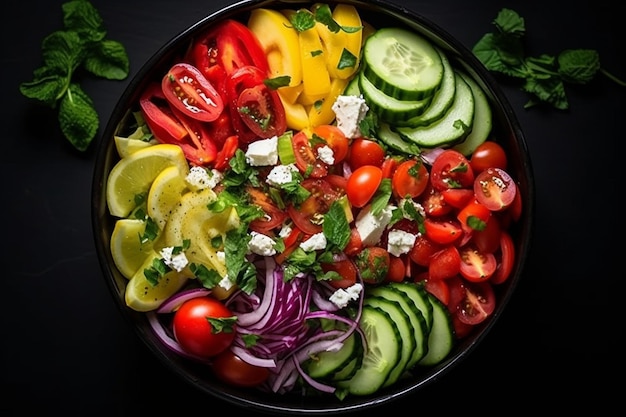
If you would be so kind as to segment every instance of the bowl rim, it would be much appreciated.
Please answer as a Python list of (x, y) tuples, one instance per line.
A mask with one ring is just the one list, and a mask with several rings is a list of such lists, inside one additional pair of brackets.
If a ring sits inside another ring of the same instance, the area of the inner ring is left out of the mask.
[[(511, 141), (519, 158), (517, 162), (522, 175), (515, 176), (527, 200), (519, 224), (515, 266), (491, 318), (480, 327), (474, 336), (460, 343), (446, 360), (424, 373), (422, 377), (412, 383), (397, 384), (379, 393), (365, 397), (349, 397), (342, 401), (334, 400), (322, 405), (319, 401), (294, 401), (294, 396), (272, 395), (273, 400), (268, 401), (268, 396), (240, 389), (224, 387), (220, 384), (205, 382), (202, 372), (189, 372), (191, 366), (156, 340), (147, 321), (145, 313), (135, 312), (125, 306), (114, 271), (108, 245), (107, 226), (112, 220), (106, 209), (105, 188), (108, 172), (116, 154), (113, 137), (137, 95), (138, 89), (147, 82), (149, 74), (172, 57), (172, 51), (190, 41), (193, 36), (221, 19), (237, 16), (259, 7), (294, 7), (315, 3), (311, 1), (287, 0), (241, 0), (205, 16), (173, 37), (154, 53), (140, 68), (116, 103), (98, 144), (92, 182), (92, 227), (100, 267), (110, 292), (116, 300), (117, 308), (149, 350), (168, 368), (183, 380), (197, 389), (235, 405), (267, 413), (293, 415), (335, 414), (377, 407), (406, 396), (434, 383), (445, 375), (472, 353), (478, 344), (484, 339), (503, 313), (521, 278), (529, 253), (534, 221), (534, 179), (530, 156), (525, 137), (515, 113), (495, 79), (467, 47), (436, 23), (424, 16), (388, 1), (380, 0), (363, 1), (359, 0), (329, 1), (324, 3), (332, 5), (338, 3), (350, 4), (367, 13), (383, 12), (388, 19), (396, 19), (403, 24), (426, 35), (429, 39), (445, 49), (457, 63), (461, 64), (480, 85), (489, 97), (493, 108), (498, 109), (500, 118), (496, 123), (506, 124), (512, 136)], [(247, 399), (241, 393), (250, 394)]]

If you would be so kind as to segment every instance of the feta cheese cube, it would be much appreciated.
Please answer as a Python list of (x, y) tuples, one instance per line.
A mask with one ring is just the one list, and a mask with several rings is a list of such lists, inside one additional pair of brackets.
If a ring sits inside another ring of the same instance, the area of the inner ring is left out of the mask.
[(389, 205), (378, 214), (374, 215), (371, 210), (371, 207), (360, 211), (355, 221), (355, 225), (363, 243), (366, 246), (371, 246), (378, 243), (385, 229), (391, 220), (393, 211), (396, 207), (392, 205)]
[(307, 252), (316, 250), (320, 250), (325, 249), (327, 244), (327, 240), (322, 231), (311, 236), (307, 240), (300, 243), (300, 248)]
[(184, 252), (180, 252), (174, 255), (173, 254), (174, 247), (166, 247), (160, 250), (160, 254), (162, 257), (165, 264), (169, 267), (179, 272), (183, 270), (188, 264), (188, 260)]
[(329, 300), (340, 308), (346, 307), (350, 301), (355, 300), (359, 298), (363, 288), (361, 284), (356, 283), (351, 286), (345, 289), (338, 289), (330, 296)]
[(318, 156), (321, 161), (329, 165), (333, 165), (335, 163), (334, 154), (333, 150), (329, 147), (329, 146), (326, 145), (319, 147), (317, 151), (318, 152)]
[(291, 182), (293, 178), (292, 173), (298, 170), (295, 164), (290, 164), (288, 165), (278, 165), (273, 168), (267, 176), (266, 181), (269, 185), (279, 186), (283, 184)]
[(337, 127), (349, 138), (356, 138), (362, 135), (360, 134), (359, 124), (366, 114), (369, 109), (362, 95), (360, 96), (352, 96), (340, 95), (332, 106), (332, 109), (336, 115)]
[(203, 167), (198, 166), (194, 166), (190, 168), (188, 175), (185, 178), (188, 185), (193, 189), (197, 191), (202, 189), (209, 188), (213, 189), (222, 179), (222, 175), (219, 171), (214, 169), (210, 170), (210, 171)]
[(251, 239), (248, 244), (248, 250), (253, 253), (263, 256), (272, 256), (276, 254), (276, 250), (274, 249), (275, 241), (270, 237), (266, 235), (256, 232), (251, 232)]
[(228, 291), (229, 290), (233, 287), (234, 284), (226, 274), (220, 281), (218, 285), (222, 288)]
[(402, 254), (408, 253), (414, 245), (417, 237), (416, 235), (399, 229), (389, 230), (388, 237), (388, 245), (387, 249), (389, 253), (395, 256), (399, 256)]
[(278, 162), (278, 152), (277, 150), (278, 136), (273, 137), (256, 141), (249, 144), (245, 156), (247, 163), (253, 166), (265, 166), (276, 165)]

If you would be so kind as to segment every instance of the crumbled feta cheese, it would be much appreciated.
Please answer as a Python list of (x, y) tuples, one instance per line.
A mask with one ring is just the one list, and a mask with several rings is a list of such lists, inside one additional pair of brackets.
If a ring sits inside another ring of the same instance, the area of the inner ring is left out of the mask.
[(225, 252), (223, 251), (216, 251), (217, 259), (220, 263), (225, 264)]
[(271, 185), (279, 186), (286, 183), (291, 182), (293, 178), (292, 173), (298, 170), (295, 164), (290, 164), (286, 165), (278, 165), (273, 168), (268, 175), (266, 179), (266, 182)]
[(398, 206), (402, 211), (403, 216), (405, 219), (409, 219), (414, 220), (411, 215), (408, 214), (406, 210), (406, 206), (405, 206), (407, 203), (413, 206), (418, 213), (423, 217), (427, 216), (426, 215), (424, 208), (420, 203), (418, 203), (411, 199), (408, 199), (404, 198), (399, 202)]
[(355, 300), (359, 298), (363, 288), (361, 284), (356, 283), (351, 286), (345, 289), (338, 289), (330, 296), (329, 300), (340, 308), (346, 307), (350, 301)]
[(408, 253), (414, 245), (417, 235), (401, 230), (396, 229), (394, 230), (390, 230), (388, 234), (388, 245), (387, 249), (389, 253), (395, 256), (399, 256), (402, 254)]
[(174, 255), (173, 254), (174, 247), (165, 247), (160, 251), (160, 255), (161, 255), (165, 264), (171, 268), (179, 272), (183, 270), (188, 264), (188, 260), (184, 252), (180, 252)]
[(355, 225), (364, 246), (371, 246), (377, 244), (381, 237), (386, 227), (391, 220), (393, 210), (397, 208), (393, 205), (389, 205), (378, 214), (374, 215), (370, 209), (360, 211), (355, 221)]
[(293, 230), (292, 226), (290, 224), (284, 223), (286, 224), (283, 224), (279, 233), (279, 237), (284, 238), (285, 238), (290, 235)]
[(234, 284), (226, 274), (220, 281), (218, 285), (227, 291), (231, 289), (232, 288)]
[(278, 137), (274, 135), (273, 137), (256, 141), (249, 144), (245, 156), (247, 163), (253, 166), (263, 166), (276, 165), (278, 161), (278, 153), (277, 149)]
[(214, 169), (210, 170), (210, 171), (205, 168), (198, 166), (191, 167), (189, 172), (185, 179), (188, 185), (193, 189), (197, 191), (202, 189), (209, 188), (213, 189), (222, 179), (222, 174), (218, 171)]
[(320, 147), (317, 150), (318, 156), (321, 161), (329, 165), (333, 165), (335, 163), (334, 154), (333, 150), (329, 147), (329, 146), (325, 145)]
[(316, 250), (320, 250), (325, 249), (327, 244), (327, 240), (322, 231), (311, 236), (307, 240), (300, 243), (300, 248), (307, 252)]
[(340, 95), (332, 106), (332, 110), (336, 113), (337, 127), (349, 138), (356, 138), (362, 135), (360, 134), (359, 124), (366, 114), (369, 109), (362, 95), (360, 96), (350, 96)]
[(248, 244), (248, 250), (253, 253), (263, 256), (272, 256), (276, 254), (276, 250), (274, 249), (275, 241), (270, 237), (266, 235), (256, 232), (251, 232), (251, 239)]

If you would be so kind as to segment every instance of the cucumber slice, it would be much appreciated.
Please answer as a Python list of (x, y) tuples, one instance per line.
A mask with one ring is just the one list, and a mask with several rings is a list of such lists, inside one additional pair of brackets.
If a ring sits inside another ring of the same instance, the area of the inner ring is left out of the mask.
[(448, 356), (454, 346), (455, 341), (454, 328), (450, 314), (446, 306), (432, 294), (428, 293), (428, 298), (433, 308), (433, 324), (430, 333), (428, 343), (428, 354), (418, 362), (418, 366), (430, 366), (438, 364)]
[(403, 292), (420, 311), (422, 314), (426, 324), (428, 333), (429, 333), (433, 323), (433, 307), (428, 298), (428, 293), (421, 284), (418, 284), (406, 282), (395, 282), (387, 284), (392, 288), (397, 290)]
[(428, 348), (429, 329), (423, 315), (414, 302), (410, 299), (406, 293), (390, 285), (385, 285), (372, 288), (369, 292), (369, 295), (397, 302), (407, 315), (411, 323), (414, 338), (416, 343), (410, 359), (406, 366), (406, 370), (409, 370), (415, 366), (415, 364), (425, 356)]
[(399, 121), (409, 119), (421, 115), (428, 107), (432, 99), (431, 95), (418, 101), (408, 100), (399, 100), (386, 94), (380, 90), (361, 72), (359, 75), (359, 85), (363, 95), (370, 109), (376, 113), (381, 121), (387, 122), (391, 124), (395, 124)]
[(384, 382), (383, 387), (389, 386), (397, 381), (405, 371), (417, 346), (415, 335), (412, 324), (409, 317), (399, 302), (385, 298), (376, 296), (370, 294), (364, 301), (364, 305), (377, 307), (386, 312), (395, 323), (401, 338), (400, 343), (402, 347), (400, 359), (396, 364)]
[(345, 367), (357, 356), (362, 356), (362, 345), (361, 338), (352, 333), (345, 341), (342, 347), (336, 351), (325, 351), (317, 354), (306, 362), (303, 366), (308, 375), (314, 378), (325, 378), (333, 376), (337, 372), (341, 371)]
[(359, 323), (366, 337), (367, 345), (362, 364), (355, 374), (350, 379), (337, 382), (337, 386), (346, 390), (352, 395), (367, 395), (372, 394), (382, 387), (388, 376), (400, 359), (402, 343), (397, 327), (389, 315), (384, 311), (374, 306), (364, 306)]
[(379, 122), (378, 127), (376, 133), (378, 139), (386, 145), (395, 150), (403, 153), (409, 155), (419, 155), (420, 151), (419, 147), (414, 143), (406, 141), (397, 133), (392, 130), (388, 124), (383, 122)]
[(487, 140), (491, 132), (492, 126), (492, 113), (491, 108), (485, 93), (475, 80), (466, 74), (459, 72), (459, 73), (471, 88), (475, 102), (475, 109), (473, 121), (472, 130), (464, 141), (454, 146), (455, 149), (468, 157), (473, 153), (478, 146)]
[(366, 77), (384, 93), (399, 100), (419, 100), (433, 95), (440, 86), (443, 78), (443, 65), (439, 55), (432, 43), (416, 33), (400, 28), (389, 27), (380, 29), (367, 39), (363, 48), (363, 70)]
[(444, 73), (441, 85), (433, 97), (427, 109), (421, 115), (405, 120), (399, 120), (394, 124), (398, 126), (415, 127), (428, 125), (442, 118), (453, 103), (456, 89), (456, 73), (445, 53), (441, 50), (437, 49), (443, 65)]
[(357, 96), (357, 97), (361, 96), (361, 93), (359, 85), (359, 78), (358, 74), (350, 80), (344, 90), (343, 95), (353, 96)]
[(472, 128), (474, 112), (474, 98), (471, 89), (461, 76), (456, 76), (455, 98), (451, 106), (447, 111), (444, 117), (427, 126), (420, 126), (415, 128), (405, 127), (398, 127), (396, 130), (400, 135), (404, 139), (415, 143), (422, 148), (449, 147), (463, 140), (470, 132)]

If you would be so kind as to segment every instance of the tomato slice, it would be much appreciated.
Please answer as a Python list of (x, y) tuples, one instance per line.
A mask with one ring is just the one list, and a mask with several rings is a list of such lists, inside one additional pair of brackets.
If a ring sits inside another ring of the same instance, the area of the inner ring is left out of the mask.
[(313, 128), (313, 134), (323, 139), (326, 145), (328, 145), (333, 151), (334, 164), (341, 162), (345, 159), (348, 154), (349, 148), (349, 141), (345, 135), (337, 126), (324, 124), (325, 125), (319, 125)]
[(441, 191), (442, 196), (445, 202), (454, 208), (461, 209), (467, 205), (474, 197), (474, 193), (473, 189), (469, 188), (449, 188)]
[(270, 374), (268, 368), (261, 367), (247, 363), (229, 349), (226, 350), (214, 357), (211, 362), (211, 368), (215, 375), (222, 381), (234, 386), (241, 387), (252, 387), (257, 386), (267, 380)]
[(426, 218), (424, 221), (424, 225), (426, 237), (436, 243), (444, 245), (453, 243), (463, 236), (463, 231), (460, 223), (456, 220)]
[(357, 269), (354, 263), (349, 259), (344, 259), (329, 263), (321, 263), (320, 266), (324, 272), (335, 271), (343, 278), (335, 280), (329, 280), (328, 282), (333, 288), (340, 289), (340, 288), (345, 289), (355, 284), (357, 277)]
[(385, 151), (380, 144), (373, 140), (361, 137), (353, 140), (350, 146), (348, 161), (351, 169), (354, 170), (364, 165), (382, 166), (385, 159)]
[(322, 216), (328, 212), (330, 205), (342, 195), (339, 191), (331, 186), (326, 180), (321, 179), (310, 178), (302, 181), (301, 185), (311, 193), (309, 197), (299, 205), (289, 204), (287, 207), (287, 213), (297, 227), (306, 234), (312, 235), (322, 231), (321, 220), (322, 222)]
[(455, 276), (460, 273), (461, 263), (461, 258), (458, 250), (454, 245), (449, 245), (432, 256), (428, 269), (430, 279), (447, 279)]
[(462, 276), (469, 281), (474, 282), (480, 282), (485, 281), (492, 277), (496, 270), (497, 265), (495, 256), (491, 253), (481, 251), (473, 245), (469, 244), (459, 249), (461, 259), (460, 270)]
[(294, 135), (292, 139), (292, 144), (296, 160), (296, 165), (303, 175), (315, 178), (320, 178), (326, 176), (328, 172), (328, 166), (318, 159), (312, 148), (306, 133), (304, 131), (300, 131)]
[(171, 105), (188, 117), (202, 121), (209, 122), (217, 119), (224, 109), (224, 104), (221, 96), (219, 95), (214, 87), (196, 67), (187, 63), (178, 63), (171, 67), (167, 74), (163, 77), (161, 86), (165, 97)]
[(179, 144), (184, 152), (186, 157), (192, 164), (201, 166), (206, 165), (214, 161), (217, 155), (217, 146), (211, 137), (208, 130), (208, 125), (195, 119), (191, 118), (176, 108), (172, 108), (173, 113), (188, 132), (188, 136), (186, 140)]
[(438, 217), (446, 215), (452, 211), (453, 207), (446, 202), (443, 197), (441, 191), (435, 189), (430, 184), (420, 197), (421, 203), (427, 216), (434, 217)]
[(505, 209), (511, 205), (514, 200), (517, 193), (517, 187), (512, 178), (507, 172), (499, 168), (488, 168), (480, 173), (476, 178), (474, 185), (474, 192), (477, 200), (490, 210), (495, 211), (500, 211)]
[(432, 294), (444, 304), (447, 305), (450, 301), (450, 290), (448, 280), (434, 279), (426, 279), (423, 281), (425, 290)]
[(260, 207), (264, 211), (265, 215), (252, 221), (249, 226), (252, 230), (260, 233), (267, 234), (272, 230), (282, 225), (282, 224), (287, 217), (286, 213), (278, 207), (275, 204), (268, 195), (261, 190), (253, 187), (247, 187), (246, 191), (249, 196), (252, 203)]
[(187, 130), (173, 113), (162, 91), (161, 86), (155, 83), (147, 87), (140, 99), (140, 107), (145, 120), (151, 131), (158, 141), (166, 143), (178, 144), (188, 136)]
[(402, 282), (406, 275), (406, 270), (404, 261), (401, 257), (391, 256), (390, 257), (389, 269), (385, 281), (390, 282)]
[(395, 196), (399, 198), (406, 198), (404, 197), (414, 198), (423, 193), (427, 186), (429, 181), (429, 174), (427, 169), (423, 163), (416, 159), (411, 159), (401, 163), (394, 172), (392, 179), (392, 189)]
[(481, 252), (493, 253), (500, 248), (500, 237), (501, 231), (500, 222), (497, 216), (490, 216), (483, 230), (476, 230), (473, 232), (472, 241)]
[(500, 259), (495, 272), (490, 281), (495, 284), (500, 284), (506, 281), (509, 277), (513, 268), (515, 257), (515, 248), (513, 240), (509, 233), (506, 231), (502, 231), (500, 235)]
[(432, 241), (424, 236), (420, 234), (416, 239), (413, 248), (409, 252), (409, 256), (412, 261), (419, 265), (426, 267), (430, 265), (431, 259), (433, 255), (443, 249), (443, 246)]
[(379, 167), (370, 165), (364, 165), (353, 171), (347, 181), (346, 193), (350, 202), (354, 207), (361, 208), (365, 206), (372, 198), (380, 186), (382, 179), (382, 171)]
[(440, 191), (451, 188), (471, 188), (474, 182), (474, 174), (471, 166), (468, 160), (464, 155), (457, 151), (452, 149), (447, 149), (437, 156), (431, 168), (430, 176), (433, 187)]
[(463, 230), (466, 234), (470, 234), (485, 228), (487, 223), (491, 216), (491, 211), (486, 207), (475, 199), (471, 199), (459, 212), (457, 215), (457, 219), (460, 223)]
[(459, 320), (466, 324), (475, 325), (481, 323), (491, 315), (495, 309), (496, 301), (495, 294), (490, 282), (486, 281), (481, 283), (465, 282), (462, 284), (463, 292), (463, 296), (456, 308), (456, 314)]

